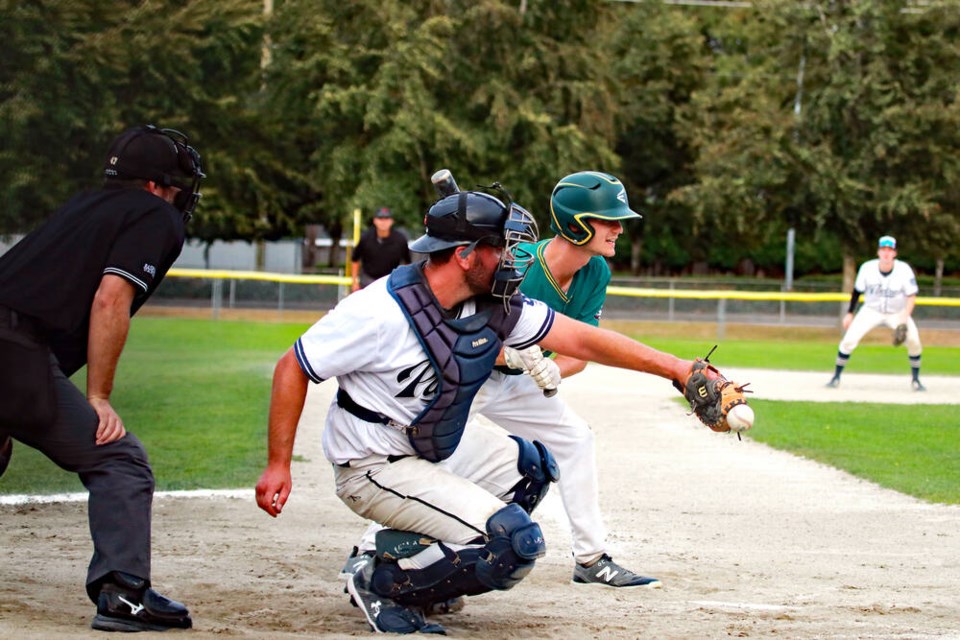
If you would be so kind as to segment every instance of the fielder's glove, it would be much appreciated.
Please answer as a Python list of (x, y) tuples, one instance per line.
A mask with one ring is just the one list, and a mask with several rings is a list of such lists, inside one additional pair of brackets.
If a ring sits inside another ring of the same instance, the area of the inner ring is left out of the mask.
[(895, 329), (893, 335), (893, 346), (898, 346), (902, 345), (905, 341), (907, 336), (907, 325), (901, 322)]
[(747, 385), (739, 385), (726, 379), (708, 360), (711, 351), (706, 358), (695, 360), (685, 381), (674, 381), (674, 385), (690, 404), (691, 410), (705, 425), (717, 432), (728, 432), (732, 429), (725, 419), (732, 408), (741, 404), (748, 404), (743, 394), (751, 392), (744, 389)]
[(546, 392), (555, 392), (561, 380), (560, 370), (558, 365), (550, 358), (545, 358), (539, 346), (534, 345), (522, 350), (517, 350), (507, 346), (503, 347), (504, 361), (509, 368), (521, 370), (526, 374), (531, 376), (540, 388)]

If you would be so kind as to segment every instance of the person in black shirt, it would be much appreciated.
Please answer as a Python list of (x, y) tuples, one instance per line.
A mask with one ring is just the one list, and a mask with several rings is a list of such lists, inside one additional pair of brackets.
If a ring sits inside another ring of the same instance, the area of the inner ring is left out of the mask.
[(352, 262), (353, 279), (351, 289), (352, 293), (365, 287), (374, 281), (391, 273), (393, 269), (402, 264), (407, 264), (411, 262), (407, 236), (392, 229), (393, 221), (391, 210), (387, 208), (381, 208), (374, 216), (373, 229), (369, 229), (363, 233), (353, 253)]
[[(77, 473), (89, 493), (88, 514), (94, 549), (86, 580), (86, 591), (98, 609), (91, 626), (107, 631), (141, 631), (192, 627), (188, 608), (151, 589), (151, 515), (154, 479), (143, 444), (126, 427), (110, 402), (115, 373), (133, 315), (152, 294), (182, 250), (186, 223), (197, 204), (202, 173), (200, 157), (181, 132), (145, 125), (126, 130), (112, 141), (104, 167), (105, 182), (101, 189), (76, 195), (42, 226), (25, 237), (0, 258), (0, 430), (0, 452), (5, 452), (2, 468), (9, 462), (10, 438), (41, 451), (63, 469)], [(86, 396), (68, 378), (86, 364), (87, 372)]]

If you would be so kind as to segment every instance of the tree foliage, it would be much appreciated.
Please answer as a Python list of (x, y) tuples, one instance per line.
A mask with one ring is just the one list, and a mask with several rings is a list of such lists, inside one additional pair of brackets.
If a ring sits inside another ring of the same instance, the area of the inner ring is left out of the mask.
[[(878, 234), (897, 233), (911, 252), (956, 265), (958, 256), (960, 192), (958, 105), (960, 6), (956, 0), (917, 5), (906, 0), (755, 0), (749, 9), (702, 9), (659, 2), (487, 0), (355, 0), (274, 0), (270, 14), (261, 0), (0, 0), (0, 136), (0, 233), (23, 232), (41, 222), (73, 191), (98, 184), (105, 145), (124, 127), (146, 121), (183, 130), (202, 152), (209, 177), (190, 234), (200, 239), (259, 239), (302, 234), (305, 224), (322, 224), (336, 234), (350, 211), (390, 206), (401, 223), (415, 230), (434, 197), (428, 177), (439, 167), (451, 168), (463, 188), (500, 181), (537, 216), (545, 233), (549, 193), (558, 178), (574, 170), (597, 169), (620, 175), (645, 222), (628, 227), (632, 268), (659, 274), (707, 267), (736, 270), (746, 261), (767, 265), (781, 260), (785, 229), (795, 227), (801, 240), (852, 256), (868, 255)], [(834, 268), (834, 260), (816, 253), (810, 268)]]

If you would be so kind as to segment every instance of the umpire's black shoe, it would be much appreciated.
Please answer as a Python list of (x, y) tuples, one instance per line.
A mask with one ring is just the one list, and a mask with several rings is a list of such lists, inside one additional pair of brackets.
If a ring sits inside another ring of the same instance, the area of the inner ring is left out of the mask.
[(192, 621), (186, 607), (181, 603), (168, 599), (147, 586), (145, 580), (120, 572), (114, 572), (109, 580), (103, 584), (98, 598), (97, 613), (91, 625), (93, 629), (108, 631), (133, 632), (146, 631), (164, 631), (168, 629), (188, 629), (192, 627)]
[(8, 436), (2, 436), (0, 439), (0, 477), (3, 476), (9, 464), (12, 453), (12, 439)]

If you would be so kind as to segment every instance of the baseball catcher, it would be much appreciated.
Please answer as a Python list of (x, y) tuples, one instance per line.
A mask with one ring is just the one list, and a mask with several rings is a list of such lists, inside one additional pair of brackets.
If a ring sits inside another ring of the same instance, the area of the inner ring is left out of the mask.
[(748, 404), (744, 394), (752, 392), (744, 388), (748, 385), (739, 385), (725, 378), (708, 360), (716, 348), (715, 345), (705, 358), (695, 360), (685, 381), (674, 380), (674, 385), (690, 404), (691, 410), (706, 426), (717, 432), (728, 432), (732, 430), (727, 418), (734, 407)]

